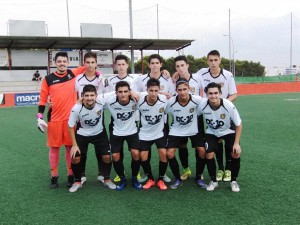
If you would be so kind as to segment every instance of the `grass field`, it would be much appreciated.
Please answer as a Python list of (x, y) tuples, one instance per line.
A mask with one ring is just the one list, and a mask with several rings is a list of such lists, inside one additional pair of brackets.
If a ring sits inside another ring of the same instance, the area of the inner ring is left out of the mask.
[[(233, 224), (300, 224), (300, 149), (299, 145), (300, 133), (300, 93), (287, 94), (246, 96), (240, 96), (236, 102), (243, 121), (243, 131), (241, 143), (242, 151), (241, 171), (238, 179), (241, 189), (240, 193), (231, 192), (229, 184), (222, 182), (214, 192), (210, 193), (197, 187), (193, 182), (193, 178), (185, 182), (181, 188), (174, 190), (161, 191), (156, 188), (146, 191), (138, 191), (129, 186), (122, 192), (107, 190), (96, 181), (97, 172), (94, 152), (90, 148), (87, 165), (87, 181), (82, 189), (75, 193), (69, 193), (66, 185), (66, 170), (64, 158), (64, 149), (61, 150), (59, 189), (52, 190), (48, 187), (50, 176), (48, 157), (48, 149), (46, 145), (46, 136), (37, 131), (35, 117), (36, 107), (12, 108), (0, 108), (0, 115), (1, 126), (0, 133), (0, 175), (1, 179), (0, 190), (0, 224), (117, 224)], [(158, 173), (157, 154), (153, 154), (152, 160), (154, 175)], [(129, 154), (127, 154), (125, 167), (126, 173), (130, 175)], [(190, 159), (193, 173), (195, 166), (194, 153), (190, 150)], [(116, 174), (112, 168), (112, 178)], [(208, 179), (207, 169), (204, 176)], [(171, 176), (170, 168), (167, 173)]]

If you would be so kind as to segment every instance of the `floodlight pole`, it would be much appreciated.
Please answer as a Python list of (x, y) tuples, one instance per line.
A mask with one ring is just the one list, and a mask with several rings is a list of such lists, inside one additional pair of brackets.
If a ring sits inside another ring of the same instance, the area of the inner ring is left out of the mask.
[[(132, 0), (129, 0), (129, 11), (130, 27), (130, 38), (133, 39), (133, 29), (132, 14)], [(134, 64), (134, 46), (131, 46), (131, 73), (133, 74), (135, 73)]]
[(70, 38), (70, 29), (69, 16), (69, 11), (68, 4), (68, 0), (66, 0), (67, 14), (68, 30), (68, 34)]

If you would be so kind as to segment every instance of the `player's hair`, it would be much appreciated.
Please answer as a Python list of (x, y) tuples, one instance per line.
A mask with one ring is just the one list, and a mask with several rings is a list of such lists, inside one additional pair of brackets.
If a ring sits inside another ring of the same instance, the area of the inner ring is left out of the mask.
[(58, 57), (66, 57), (69, 61), (68, 54), (67, 52), (57, 52), (55, 56), (54, 61), (56, 61)]
[(147, 88), (154, 86), (156, 86), (160, 87), (160, 81), (159, 80), (154, 78), (150, 78), (147, 82)]
[(184, 78), (179, 78), (176, 82), (176, 89), (177, 89), (179, 85), (184, 84), (188, 86), (189, 86), (189, 85), (188, 81)]
[(209, 56), (216, 56), (220, 57), (220, 55), (219, 51), (215, 50), (210, 51), (207, 55), (207, 59)]
[(186, 64), (188, 64), (188, 60), (186, 56), (185, 55), (181, 55), (174, 58), (175, 63), (178, 61), (185, 61)]
[(91, 84), (88, 84), (83, 87), (82, 95), (83, 97), (85, 93), (88, 92), (92, 92), (97, 93), (97, 90), (95, 86)]
[(120, 81), (116, 83), (115, 89), (116, 93), (120, 87), (128, 87), (129, 91), (130, 90), (130, 86), (128, 82), (124, 81)]
[(94, 52), (89, 52), (91, 51), (87, 52), (84, 56), (84, 61), (88, 58), (94, 58), (97, 63), (97, 54)]
[(160, 63), (162, 63), (162, 59), (163, 60), (161, 56), (158, 54), (154, 54), (150, 55), (148, 59), (148, 63), (150, 64), (151, 60), (154, 59), (158, 59)]
[(219, 92), (222, 93), (221, 88), (221, 84), (213, 82), (210, 83), (204, 88), (204, 92), (207, 93), (209, 88), (218, 88)]
[(125, 60), (125, 61), (128, 65), (129, 61), (129, 58), (125, 55), (117, 55), (115, 59), (115, 62), (117, 62), (117, 60)]

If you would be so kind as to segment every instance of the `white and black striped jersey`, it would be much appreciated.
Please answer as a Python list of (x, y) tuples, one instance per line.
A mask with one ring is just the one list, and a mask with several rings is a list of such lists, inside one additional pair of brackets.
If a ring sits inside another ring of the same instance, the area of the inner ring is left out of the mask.
[(125, 105), (119, 104), (117, 96), (110, 96), (106, 101), (106, 106), (109, 110), (111, 114), (112, 118), (113, 126), (113, 134), (117, 136), (127, 136), (132, 134), (137, 133), (136, 119), (135, 115), (136, 109), (136, 102), (132, 99), (130, 97), (130, 100), (128, 104)]
[(170, 99), (169, 99), (167, 107), (167, 113), (169, 113), (173, 116), (171, 125), (169, 135), (176, 136), (192, 136), (198, 133), (197, 112), (197, 108), (200, 103), (201, 103), (202, 99), (200, 96), (190, 95), (190, 99), (189, 101), (185, 106), (181, 105), (178, 101), (178, 96), (175, 96)]
[(81, 74), (76, 77), (75, 85), (75, 89), (78, 93), (78, 96), (80, 99), (82, 91), (85, 85), (90, 84), (95, 86), (98, 94), (103, 93), (103, 88), (104, 88), (102, 84), (102, 78), (98, 76), (91, 80), (88, 79), (85, 74)]
[(159, 95), (157, 101), (152, 105), (149, 104), (146, 99), (147, 95), (141, 95), (139, 100), (138, 103), (138, 109), (140, 113), (140, 122), (139, 139), (148, 141), (157, 139), (163, 137), (164, 133), (163, 134), (164, 124), (164, 118), (167, 105), (167, 101), (166, 96), (162, 95)]
[[(151, 78), (150, 75), (151, 74), (143, 74), (145, 75), (141, 75), (135, 79), (131, 86), (132, 91), (143, 92), (147, 91), (147, 81)], [(175, 93), (175, 87), (173, 83), (171, 78), (166, 79), (163, 75), (160, 75), (159, 79), (158, 79), (160, 82), (160, 92), (167, 92), (172, 94), (173, 96)]]
[(68, 122), (69, 127), (74, 127), (77, 123), (77, 129), (76, 133), (77, 133), (83, 136), (93, 136), (98, 134), (102, 132), (103, 130), (103, 106), (104, 108), (103, 102), (99, 101), (98, 97), (95, 106), (91, 109), (86, 108), (83, 104), (77, 104), (72, 108)]
[[(229, 97), (229, 96), (237, 93), (237, 91), (235, 81), (233, 76), (232, 73), (224, 69), (222, 69), (221, 68), (220, 73), (217, 77), (213, 77), (210, 72), (210, 69), (208, 68), (202, 68), (196, 73), (199, 75), (200, 79), (201, 87), (204, 89), (209, 83), (213, 82), (221, 84), (221, 87), (222, 93), (221, 97), (225, 99)], [(206, 97), (206, 95), (204, 92), (204, 97)]]
[(241, 119), (237, 110), (233, 103), (226, 99), (220, 99), (221, 101), (220, 107), (217, 109), (213, 109), (210, 105), (208, 99), (203, 99), (198, 112), (199, 114), (203, 114), (204, 120), (207, 124), (206, 133), (214, 135), (218, 137), (220, 137), (231, 133), (235, 133), (235, 131), (231, 126), (231, 120), (238, 127), (241, 123)]
[(106, 78), (104, 82), (105, 92), (105, 93), (113, 91), (115, 91), (116, 82), (117, 84), (120, 81), (125, 81), (129, 83), (130, 86), (132, 82), (136, 79), (135, 77), (131, 75), (127, 75), (127, 76), (123, 78), (119, 78), (119, 76), (118, 75), (114, 75), (114, 76)]

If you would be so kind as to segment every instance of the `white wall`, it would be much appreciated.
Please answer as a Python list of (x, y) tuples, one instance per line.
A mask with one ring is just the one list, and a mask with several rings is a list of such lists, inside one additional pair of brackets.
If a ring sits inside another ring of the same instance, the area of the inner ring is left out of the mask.
[[(33, 74), (37, 71), (35, 70), (14, 70), (12, 71), (0, 71), (0, 82), (3, 81), (31, 81), (33, 77)], [(43, 76), (47, 75), (47, 71), (45, 70), (39, 70), (41, 77), (45, 77)]]

